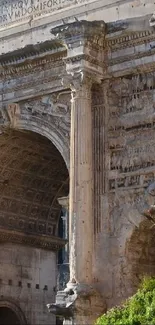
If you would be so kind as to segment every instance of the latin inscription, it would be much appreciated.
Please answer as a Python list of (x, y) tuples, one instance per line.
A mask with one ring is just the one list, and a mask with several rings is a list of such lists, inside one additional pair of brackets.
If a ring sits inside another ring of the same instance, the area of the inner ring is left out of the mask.
[(14, 23), (25, 18), (27, 18), (33, 16), (35, 17), (55, 10), (59, 10), (66, 7), (73, 5), (81, 4), (90, 1), (88, 0), (17, 0), (6, 1), (8, 0), (4, 1), (0, 4), (0, 26), (4, 25)]

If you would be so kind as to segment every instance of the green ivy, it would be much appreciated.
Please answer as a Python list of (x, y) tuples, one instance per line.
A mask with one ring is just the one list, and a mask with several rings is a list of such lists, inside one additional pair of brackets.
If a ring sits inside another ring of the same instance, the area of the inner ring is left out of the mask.
[(155, 325), (155, 278), (145, 278), (142, 282), (139, 289), (135, 295), (126, 301), (126, 303), (121, 307), (116, 307), (110, 310), (105, 314), (98, 318), (96, 322), (96, 325)]

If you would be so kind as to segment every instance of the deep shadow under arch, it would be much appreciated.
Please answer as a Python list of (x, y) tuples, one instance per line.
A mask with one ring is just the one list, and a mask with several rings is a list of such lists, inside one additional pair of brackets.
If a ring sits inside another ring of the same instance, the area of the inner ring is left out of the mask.
[(7, 307), (0, 307), (0, 325), (21, 325), (20, 321), (16, 314), (10, 309)]
[(23, 131), (32, 132), (40, 135), (41, 136), (46, 138), (52, 142), (62, 156), (65, 162), (68, 169), (69, 171), (69, 138), (65, 143), (64, 139), (60, 133), (58, 137), (58, 135), (56, 131), (56, 127), (52, 126), (49, 123), (45, 128), (45, 125), (42, 125), (41, 120), (40, 123), (36, 123), (39, 121), (31, 121), (31, 119), (29, 119), (29, 123), (26, 122), (28, 121), (23, 120), (19, 122), (18, 129), (19, 131)]
[(25, 325), (27, 324), (26, 319), (21, 309), (13, 302), (9, 300), (0, 300), (0, 325)]
[(24, 232), (33, 234), (58, 236), (58, 222), (61, 211), (61, 208), (57, 200), (58, 197), (64, 196), (68, 196), (68, 187), (69, 179), (68, 170), (64, 161), (60, 153), (50, 140), (36, 133), (29, 131), (23, 131), (7, 130), (9, 131), (0, 135), (0, 214), (0, 226), (8, 229), (15, 229)]

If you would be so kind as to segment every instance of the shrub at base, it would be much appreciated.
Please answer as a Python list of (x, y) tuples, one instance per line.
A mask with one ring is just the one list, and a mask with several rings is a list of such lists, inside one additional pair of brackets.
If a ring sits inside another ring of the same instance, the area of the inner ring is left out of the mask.
[(134, 296), (127, 300), (127, 302), (121, 307), (117, 307), (112, 309), (105, 314), (98, 318), (96, 322), (96, 325), (155, 325), (155, 278), (145, 278), (140, 286), (139, 290), (137, 292)]

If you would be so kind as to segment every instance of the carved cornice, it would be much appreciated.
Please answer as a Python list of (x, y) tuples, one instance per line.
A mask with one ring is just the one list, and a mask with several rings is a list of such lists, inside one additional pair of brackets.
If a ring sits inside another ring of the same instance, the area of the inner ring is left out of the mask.
[(155, 34), (153, 30), (144, 30), (146, 31), (128, 32), (125, 33), (120, 36), (111, 37), (110, 34), (107, 34), (106, 36), (105, 43), (105, 47), (107, 47), (114, 51), (118, 49), (128, 48), (133, 46), (142, 44), (147, 41), (149, 42), (155, 39)]
[(66, 56), (66, 53), (64, 51), (63, 53), (59, 53), (54, 55), (48, 55), (44, 57), (40, 58), (35, 58), (32, 60), (28, 60), (21, 63), (16, 63), (4, 66), (1, 65), (0, 68), (0, 77), (2, 78), (10, 76), (15, 76), (15, 77), (24, 75), (29, 74), (33, 72), (33, 73), (40, 70), (49, 70), (50, 66), (52, 68), (63, 66), (64, 66), (64, 63), (62, 59)]
[(84, 60), (94, 65), (98, 65), (98, 66), (103, 68), (104, 66), (105, 68), (105, 63), (99, 60), (95, 57), (90, 56), (86, 54), (81, 54), (83, 55), (79, 55), (65, 58), (66, 65), (67, 64), (77, 63), (80, 62), (82, 60)]
[[(84, 80), (86, 75), (89, 77), (86, 79), (93, 79), (98, 82), (102, 79), (105, 66), (103, 58), (103, 46), (105, 35), (105, 23), (102, 21), (96, 21), (92, 22), (86, 21), (76, 21), (76, 22), (56, 27), (51, 30), (51, 33), (55, 35), (57, 39), (61, 41), (63, 45), (67, 47), (67, 55), (64, 60), (66, 67), (67, 74), (69, 74), (73, 77), (73, 81), (70, 82), (71, 89), (76, 90), (75, 83), (79, 79), (79, 81), (78, 82), (81, 88), (81, 83), (86, 85), (86, 82)], [(91, 51), (92, 47), (94, 49)], [(81, 81), (79, 77), (80, 75)]]
[(57, 237), (44, 235), (41, 236), (37, 235), (33, 235), (25, 233), (20, 232), (20, 231), (9, 230), (3, 229), (1, 226), (0, 231), (0, 243), (9, 242), (33, 247), (40, 248), (53, 251), (56, 251), (60, 249), (65, 245), (67, 241)]
[[(133, 67), (133, 66), (130, 67), (126, 69), (120, 69), (120, 67), (118, 67), (118, 70), (113, 71), (109, 71), (109, 75), (110, 74), (112, 73), (113, 77), (120, 77), (129, 75), (133, 74), (131, 75), (136, 75), (140, 73), (145, 73), (154, 72), (155, 70), (155, 64), (154, 62), (152, 63), (153, 62), (139, 65), (138, 64)], [(131, 58), (130, 61), (127, 62), (132, 62), (132, 60)]]
[(12, 63), (18, 63), (26, 59), (38, 56), (39, 55), (44, 55), (50, 52), (52, 55), (57, 54), (58, 51), (60, 53), (65, 51), (65, 49), (58, 40), (54, 40), (50, 41), (46, 41), (43, 43), (38, 44), (34, 45), (28, 45), (23, 48), (10, 52), (0, 55), (0, 64), (1, 66), (8, 65)]
[(152, 50), (140, 53), (132, 54), (133, 55), (120, 56), (120, 57), (118, 56), (117, 58), (109, 60), (108, 63), (109, 66), (116, 65), (114, 64), (125, 63), (123, 62), (139, 59), (145, 57), (149, 57), (153, 55), (155, 55), (155, 49), (152, 49)]
[(51, 33), (65, 45), (69, 48), (70, 48), (72, 43), (76, 43), (76, 45), (79, 41), (83, 43), (82, 45), (83, 45), (89, 41), (91, 42), (91, 45), (94, 44), (101, 46), (103, 45), (103, 41), (104, 39), (106, 26), (104, 22), (105, 21), (96, 21), (90, 22), (92, 21), (81, 20), (83, 21), (78, 21), (71, 23), (58, 26), (52, 29), (51, 28)]

